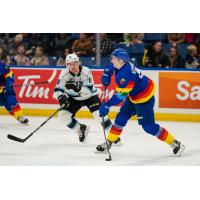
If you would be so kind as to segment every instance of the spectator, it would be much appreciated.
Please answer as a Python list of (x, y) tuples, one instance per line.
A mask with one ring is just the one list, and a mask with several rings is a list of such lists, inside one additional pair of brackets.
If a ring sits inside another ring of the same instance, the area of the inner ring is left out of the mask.
[(48, 58), (44, 55), (44, 51), (43, 47), (39, 46), (37, 46), (35, 50), (35, 56), (31, 59), (30, 64), (36, 66), (42, 65), (41, 66), (49, 65), (49, 63)]
[(144, 33), (125, 33), (124, 36), (124, 43), (127, 44), (140, 44), (144, 42), (142, 41), (144, 37)]
[(8, 44), (8, 43), (12, 38), (10, 33), (5, 33), (3, 38), (6, 45)]
[(64, 52), (65, 48), (68, 48), (69, 41), (71, 40), (71, 36), (70, 38), (69, 34), (61, 33), (59, 34), (57, 34), (57, 36), (55, 38), (54, 51), (55, 49), (55, 56), (59, 57), (61, 53), (62, 54), (63, 54), (63, 50)]
[(30, 64), (29, 58), (26, 56), (25, 55), (25, 49), (24, 45), (20, 45), (17, 50), (18, 52), (18, 53), (14, 58), (15, 63), (18, 65), (25, 65), (29, 66)]
[(181, 56), (182, 55), (179, 55), (177, 47), (172, 47), (169, 49), (169, 53), (165, 60), (164, 65), (167, 68), (177, 68), (184, 67), (184, 61)]
[(5, 41), (4, 41), (3, 37), (0, 36), (0, 45), (5, 45)]
[(23, 43), (26, 50), (27, 47), (27, 50), (30, 44), (30, 34), (26, 33), (22, 33), (23, 37)]
[(185, 34), (183, 33), (169, 33), (168, 36), (168, 42), (174, 46), (178, 45), (176, 44), (184, 43), (185, 41)]
[(53, 40), (52, 38), (53, 34), (48, 33), (46, 34), (35, 33), (31, 34), (27, 39), (26, 37), (26, 41), (29, 45), (29, 49), (28, 49), (25, 54), (28, 56), (34, 56), (35, 50), (37, 46), (42, 46), (45, 52), (49, 52), (47, 53), (52, 54), (53, 44)]
[(87, 37), (92, 41), (93, 44), (96, 39), (96, 34), (92, 33), (87, 33)]
[[(108, 37), (106, 33), (100, 33), (100, 37), (101, 49), (100, 51), (102, 56), (104, 56), (109, 55), (112, 51), (113, 47), (112, 46), (112, 42), (109, 37)], [(96, 55), (96, 41), (94, 44), (94, 48), (92, 50)]]
[(17, 50), (18, 46), (21, 46), (19, 45), (23, 44), (23, 35), (21, 34), (17, 34), (16, 36), (9, 41), (8, 42), (8, 46), (7, 44), (8, 48), (9, 55), (13, 56), (17, 54)]
[(199, 58), (200, 56), (200, 43), (198, 43), (197, 45), (198, 49), (197, 47), (198, 51), (197, 49), (198, 54), (197, 52)]
[(37, 33), (32, 33), (30, 38), (29, 39), (29, 48), (25, 53), (25, 55), (30, 56), (34, 56), (35, 50), (37, 45), (38, 46), (42, 46), (42, 41), (41, 34)]
[(65, 59), (68, 54), (70, 54), (70, 52), (68, 48), (67, 47), (64, 51), (64, 52), (63, 56), (59, 58), (56, 64), (56, 66), (65, 66)]
[(88, 35), (84, 33), (80, 33), (80, 39), (75, 40), (72, 45), (72, 49), (73, 53), (77, 54), (79, 56), (87, 56), (91, 54), (92, 52), (92, 44), (91, 40), (86, 36)]
[(112, 41), (118, 43), (124, 42), (123, 41), (123, 33), (111, 33), (107, 34), (111, 40)]
[(194, 44), (196, 41), (196, 34), (192, 33), (186, 33), (185, 36), (185, 43)]
[(200, 67), (200, 62), (197, 51), (197, 47), (195, 45), (191, 45), (187, 47), (188, 53), (186, 56), (185, 64), (185, 68), (191, 69), (195, 69), (199, 67)]
[(29, 43), (30, 41), (30, 47), (42, 46), (42, 35), (39, 33), (32, 33), (30, 39)]
[(4, 63), (8, 65), (10, 64), (10, 59), (11, 61), (10, 56), (6, 56), (6, 49), (5, 45), (0, 45), (0, 60), (4, 60)]
[(166, 57), (163, 52), (162, 42), (158, 41), (154, 42), (153, 45), (149, 48), (144, 50), (144, 54), (142, 60), (142, 64), (143, 66), (152, 67), (162, 67), (164, 66), (164, 62), (166, 58)]

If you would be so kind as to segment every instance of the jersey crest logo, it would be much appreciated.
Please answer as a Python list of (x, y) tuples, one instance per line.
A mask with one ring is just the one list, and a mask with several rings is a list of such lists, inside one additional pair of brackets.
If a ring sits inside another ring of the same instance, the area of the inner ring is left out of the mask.
[(122, 78), (120, 81), (121, 86), (122, 85), (125, 84), (126, 80)]

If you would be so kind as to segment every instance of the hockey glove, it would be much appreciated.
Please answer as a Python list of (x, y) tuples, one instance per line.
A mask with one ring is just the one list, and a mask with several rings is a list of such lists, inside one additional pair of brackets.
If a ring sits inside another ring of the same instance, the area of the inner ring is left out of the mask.
[(68, 89), (71, 89), (75, 91), (76, 92), (80, 92), (81, 88), (81, 85), (80, 84), (73, 81), (68, 81), (65, 86), (67, 90)]
[(100, 117), (105, 116), (107, 115), (110, 109), (109, 105), (105, 102), (103, 103), (102, 103), (99, 109), (99, 113)]
[(103, 86), (109, 86), (110, 85), (112, 73), (107, 69), (105, 69), (103, 74), (101, 78), (101, 83), (102, 81)]
[(64, 95), (60, 95), (58, 98), (59, 103), (62, 108), (63, 106), (63, 109), (67, 109), (69, 105), (69, 99), (65, 96), (67, 95), (62, 94)]
[(12, 82), (6, 81), (4, 91), (5, 96), (6, 95), (11, 94), (15, 95), (15, 93), (13, 89), (13, 85)]

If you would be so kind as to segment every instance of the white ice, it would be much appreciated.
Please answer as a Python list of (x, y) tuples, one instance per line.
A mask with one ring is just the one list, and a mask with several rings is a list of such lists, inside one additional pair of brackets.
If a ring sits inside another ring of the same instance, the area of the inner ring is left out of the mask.
[(78, 166), (83, 165), (89, 166), (100, 165), (98, 166), (121, 165), (136, 166), (169, 165), (175, 166), (177, 165), (186, 166), (200, 165), (200, 123), (174, 122), (159, 122), (159, 124), (168, 130), (187, 147), (186, 148), (183, 157), (177, 157), (172, 154), (172, 150), (169, 146), (155, 138), (143, 132), (142, 128), (138, 125), (136, 121), (129, 121), (121, 136), (123, 144), (121, 147), (113, 146), (111, 150), (112, 157), (112, 161), (105, 161), (105, 158), (109, 158), (107, 154), (103, 154), (95, 153), (96, 144), (97, 145), (104, 142), (104, 138), (102, 128), (99, 124), (92, 119), (77, 119), (81, 122), (90, 126), (90, 132), (87, 140), (85, 144), (79, 143), (77, 134), (72, 131), (59, 122), (57, 118), (53, 118), (24, 143), (20, 143), (7, 139), (7, 134), (12, 134), (24, 138), (40, 125), (44, 121), (46, 120), (46, 117), (29, 117), (29, 126), (19, 124), (16, 120), (9, 116), (0, 116), (0, 165), (3, 166), (7, 165), (16, 166), (30, 166), (57, 166), (74, 165)]

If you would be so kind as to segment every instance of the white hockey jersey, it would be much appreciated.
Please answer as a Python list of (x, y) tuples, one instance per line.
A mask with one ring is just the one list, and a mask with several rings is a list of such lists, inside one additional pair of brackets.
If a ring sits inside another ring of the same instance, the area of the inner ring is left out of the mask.
[[(71, 74), (68, 68), (62, 70), (62, 71), (57, 82), (54, 92), (54, 98), (58, 99), (57, 98), (64, 93), (68, 96), (71, 97), (76, 100), (85, 100), (97, 94), (97, 88), (95, 88), (92, 74), (89, 68), (82, 66), (79, 74), (77, 75)], [(66, 89), (66, 87), (65, 86), (68, 81), (73, 81), (80, 85), (81, 85), (81, 90), (78, 92), (73, 91), (75, 90), (70, 89)]]

